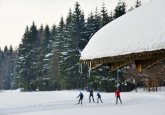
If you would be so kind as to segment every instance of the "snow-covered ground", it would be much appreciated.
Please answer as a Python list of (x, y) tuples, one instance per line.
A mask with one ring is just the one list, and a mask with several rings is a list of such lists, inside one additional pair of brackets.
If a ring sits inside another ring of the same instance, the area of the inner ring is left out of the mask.
[[(85, 94), (84, 95), (83, 105), (78, 105), (76, 104), (78, 100), (76, 97), (77, 97), (80, 91), (62, 91), (40, 92), (21, 92), (17, 90), (11, 91), (0, 91), (0, 115), (98, 115), (102, 114), (106, 115), (110, 114), (111, 115), (165, 115), (165, 88), (159, 88), (159, 92), (147, 92), (139, 89), (138, 92), (123, 92), (122, 91), (121, 96), (123, 103), (124, 104), (120, 104), (116, 105), (115, 102), (115, 97), (114, 93), (107, 93), (101, 92), (103, 103), (89, 103), (88, 100), (89, 93), (85, 91), (81, 91)], [(96, 92), (94, 92), (95, 99), (96, 101)]]

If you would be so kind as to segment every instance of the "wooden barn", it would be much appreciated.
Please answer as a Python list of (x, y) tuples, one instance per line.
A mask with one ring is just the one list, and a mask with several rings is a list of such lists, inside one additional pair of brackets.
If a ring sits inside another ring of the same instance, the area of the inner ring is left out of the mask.
[[(149, 69), (161, 62), (164, 63), (160, 68), (163, 69), (160, 71), (164, 73), (157, 77), (164, 79), (165, 75), (165, 16), (165, 0), (153, 0), (132, 11), (128, 12), (124, 15), (118, 18), (106, 25), (97, 32), (90, 40), (86, 46), (82, 51), (80, 59), (80, 63), (88, 65), (89, 69), (92, 69), (100, 65), (105, 64), (109, 64), (111, 70), (115, 70), (123, 66), (133, 62), (136, 66), (136, 69), (141, 73), (145, 72), (152, 73), (153, 69)], [(155, 83), (157, 78), (151, 77), (147, 77), (149, 86), (157, 87), (157, 83)], [(150, 82), (153, 80), (152, 84)]]

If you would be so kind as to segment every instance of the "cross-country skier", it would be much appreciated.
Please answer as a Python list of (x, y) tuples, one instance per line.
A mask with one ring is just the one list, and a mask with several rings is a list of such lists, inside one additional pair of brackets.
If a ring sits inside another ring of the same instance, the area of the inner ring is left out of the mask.
[(120, 90), (118, 88), (115, 92), (116, 100), (116, 104), (118, 104), (118, 100), (119, 98), (121, 105), (122, 103), (120, 95)]
[(99, 103), (99, 99), (101, 103), (103, 103), (101, 97), (100, 93), (98, 92), (97, 91), (97, 95), (98, 99), (97, 97), (97, 103)]
[(78, 105), (79, 103), (80, 105), (80, 101), (82, 105), (82, 101), (84, 96), (82, 92), (80, 92), (80, 94), (76, 97), (78, 98), (79, 97)]
[(89, 89), (89, 94), (90, 92), (89, 98), (89, 102), (91, 102), (91, 96), (93, 100), (93, 102), (95, 102), (94, 99), (93, 93), (93, 89)]

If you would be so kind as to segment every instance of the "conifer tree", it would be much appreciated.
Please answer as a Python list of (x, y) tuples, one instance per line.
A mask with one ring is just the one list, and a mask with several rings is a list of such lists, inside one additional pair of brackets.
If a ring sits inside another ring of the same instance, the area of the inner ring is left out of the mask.
[(101, 25), (102, 27), (108, 23), (110, 22), (110, 21), (107, 10), (104, 3), (102, 5), (101, 15), (102, 19), (102, 24)]
[(36, 84), (35, 88), (36, 86), (36, 90), (42, 90), (42, 84), (43, 86), (42, 79), (44, 78), (44, 74), (43, 69), (44, 71), (43, 67), (44, 68), (43, 64), (44, 66), (44, 61), (43, 61), (45, 57), (43, 49), (45, 48), (42, 47), (43, 43), (42, 45), (44, 38), (44, 28), (42, 24), (41, 25), (39, 29), (38, 28), (37, 40), (36, 40), (37, 42), (35, 43), (36, 49), (36, 58), (35, 56), (36, 60), (36, 62), (35, 69), (36, 67), (35, 71), (36, 70), (35, 74), (36, 78), (35, 82)]
[(91, 12), (90, 16), (87, 18), (87, 25), (86, 23), (87, 28), (87, 32), (86, 35), (87, 33), (87, 38), (90, 38), (95, 32), (95, 27), (94, 23), (95, 21), (93, 13)]
[(22, 37), (22, 42), (19, 46), (18, 51), (18, 59), (16, 67), (16, 77), (17, 87), (24, 88), (26, 91), (27, 89), (27, 84), (26, 77), (28, 73), (26, 69), (27, 68), (26, 64), (28, 64), (26, 57), (27, 59), (27, 51), (28, 53), (27, 48), (29, 46), (27, 46), (29, 35), (29, 28), (27, 25), (23, 38)]
[(55, 45), (54, 43), (55, 50), (57, 54), (59, 57), (59, 61), (62, 62), (62, 53), (64, 49), (63, 50), (64, 46), (64, 38), (65, 40), (64, 35), (65, 34), (64, 31), (65, 25), (63, 17), (62, 16), (59, 24), (59, 25), (57, 29), (57, 35), (55, 41)]
[[(51, 83), (48, 85), (50, 85), (50, 89), (53, 89), (51, 90), (56, 89), (61, 89), (60, 82), (61, 80), (59, 62), (59, 54), (57, 52), (58, 50), (54, 48), (54, 45), (53, 47), (52, 54), (53, 54), (51, 59), (50, 66), (50, 75)], [(56, 25), (53, 25), (51, 31), (51, 38), (52, 36), (54, 43), (56, 41), (57, 37), (57, 29)]]
[(97, 6), (94, 13), (94, 20), (95, 18), (94, 24), (95, 22), (94, 26), (95, 24), (95, 32), (97, 32), (101, 27), (101, 17), (97, 8)]
[(7, 46), (5, 46), (4, 49), (4, 55), (8, 55), (9, 51)]
[(10, 85), (11, 77), (9, 71), (10, 73), (9, 68), (10, 63), (9, 59), (10, 61), (9, 51), (7, 46), (5, 46), (4, 49), (3, 54), (4, 52), (4, 59), (2, 60), (3, 62), (2, 61), (3, 68), (1, 68), (3, 72), (3, 89), (10, 89)]
[(65, 41), (66, 41), (65, 35), (65, 31), (66, 25), (65, 25), (63, 17), (61, 17), (61, 19), (59, 23), (59, 24), (56, 29), (56, 33), (53, 38), (54, 38), (54, 42), (53, 47), (54, 45), (53, 56), (54, 54), (53, 58), (53, 62), (51, 63), (55, 63), (53, 64), (57, 66), (52, 66), (56, 71), (57, 72), (53, 74), (55, 75), (54, 78), (56, 83), (54, 84), (56, 84), (56, 88), (61, 89), (61, 88), (65, 88), (63, 84), (66, 84), (61, 82), (63, 82), (63, 77), (64, 79), (63, 75), (64, 61), (65, 56), (66, 52), (65, 54), (66, 49), (66, 45)]
[(109, 16), (109, 22), (110, 22), (114, 20), (114, 12), (113, 14), (112, 9)]
[(69, 25), (72, 19), (72, 12), (70, 8), (69, 11), (69, 12), (66, 19), (66, 26)]
[(0, 88), (5, 89), (11, 89), (13, 85), (12, 84), (14, 78), (13, 73), (14, 75), (13, 70), (15, 69), (13, 69), (15, 66), (15, 62), (16, 56), (14, 51), (13, 50), (12, 46), (11, 45), (9, 49), (7, 46), (5, 46), (3, 52), (0, 48)]
[(98, 12), (97, 7), (94, 14), (91, 12), (91, 13), (87, 19), (86, 27), (87, 29), (86, 35), (88, 39), (86, 40), (90, 41), (89, 40), (101, 27), (101, 17)]
[(141, 5), (141, 1), (140, 0), (136, 0), (135, 4), (135, 8), (142, 6)]
[(50, 30), (48, 25), (46, 25), (44, 32), (44, 38), (42, 44), (44, 48), (43, 51), (44, 49), (44, 54), (46, 55), (50, 53), (52, 50), (52, 44), (53, 40), (51, 36)]
[(21, 43), (18, 50), (18, 54), (19, 58), (17, 62), (17, 69), (16, 67), (17, 75), (17, 80), (18, 86), (24, 88), (26, 90), (36, 90), (36, 79), (37, 63), (37, 49), (36, 45), (38, 41), (37, 36), (38, 38), (38, 32), (36, 27), (34, 23), (34, 21), (29, 31), (28, 27), (27, 27)]
[(83, 12), (80, 8), (80, 4), (77, 2), (76, 2), (74, 11), (72, 15), (71, 22), (67, 25), (65, 26), (67, 27), (65, 31), (65, 32), (69, 33), (64, 35), (66, 35), (65, 37), (67, 45), (65, 44), (66, 45), (68, 50), (65, 52), (63, 52), (63, 56), (65, 53), (65, 58), (62, 58), (65, 60), (63, 60), (65, 64), (64, 73), (67, 76), (68, 84), (70, 84), (69, 88), (76, 88), (80, 86), (79, 82), (81, 78), (80, 76), (79, 67), (79, 59), (81, 50), (84, 48), (87, 43), (87, 38), (85, 34), (86, 30), (86, 25), (84, 17), (84, 13)]
[(114, 17), (115, 19), (125, 14), (126, 12), (126, 6), (125, 2), (123, 2), (120, 0), (119, 0), (118, 4), (115, 9), (114, 12)]
[(29, 57), (27, 59), (29, 64), (28, 71), (29, 69), (28, 77), (30, 86), (29, 84), (28, 89), (29, 90), (36, 90), (37, 88), (36, 83), (37, 79), (37, 75), (36, 73), (38, 69), (37, 70), (38, 54), (37, 56), (38, 52), (38, 46), (39, 48), (38, 43), (41, 41), (39, 41), (40, 39), (38, 37), (38, 31), (36, 26), (34, 22), (33, 22), (32, 26), (30, 28), (29, 38), (29, 42), (30, 46), (28, 50), (29, 50), (28, 55)]
[(14, 51), (13, 50), (13, 48), (10, 44), (9, 52), (10, 56)]

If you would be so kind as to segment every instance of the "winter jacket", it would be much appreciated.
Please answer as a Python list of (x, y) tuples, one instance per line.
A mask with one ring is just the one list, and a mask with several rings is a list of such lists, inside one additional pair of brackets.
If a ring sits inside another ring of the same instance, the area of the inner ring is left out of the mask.
[(93, 96), (93, 90), (91, 89), (88, 91), (90, 92), (90, 96)]
[(76, 98), (80, 97), (80, 99), (83, 99), (84, 95), (80, 92), (79, 96)]
[(119, 97), (117, 96), (120, 96), (120, 91), (118, 90), (116, 90), (115, 95), (115, 96)]
[(98, 92), (97, 94), (98, 98), (101, 98), (101, 96)]

